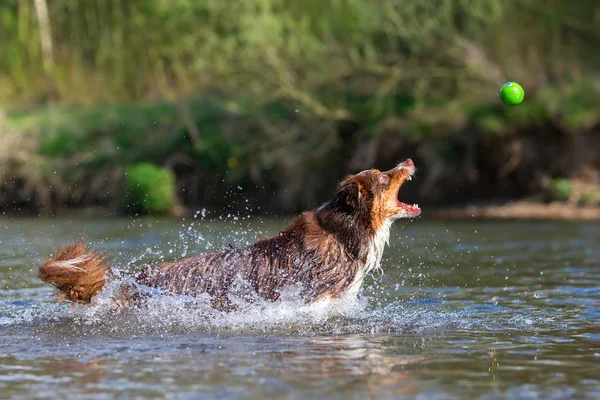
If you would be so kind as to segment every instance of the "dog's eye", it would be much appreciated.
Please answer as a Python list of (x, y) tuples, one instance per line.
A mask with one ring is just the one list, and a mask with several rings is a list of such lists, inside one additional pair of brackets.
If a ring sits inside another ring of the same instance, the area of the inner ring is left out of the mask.
[(382, 185), (386, 185), (389, 184), (390, 180), (390, 176), (384, 173), (379, 173), (378, 176), (378, 183)]

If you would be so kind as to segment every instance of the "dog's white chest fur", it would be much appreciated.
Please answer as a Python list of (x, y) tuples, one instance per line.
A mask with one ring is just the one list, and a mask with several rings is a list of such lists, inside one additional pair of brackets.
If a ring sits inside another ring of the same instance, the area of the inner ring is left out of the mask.
[(364, 264), (357, 272), (353, 280), (347, 288), (344, 294), (345, 299), (354, 299), (362, 286), (364, 279), (370, 272), (381, 269), (381, 262), (385, 246), (389, 243), (390, 231), (393, 220), (386, 220), (383, 226), (376, 231), (374, 236), (369, 245)]
[(383, 225), (376, 232), (369, 246), (369, 247), (364, 268), (365, 270), (365, 275), (371, 272), (371, 271), (380, 269), (381, 261), (386, 244), (389, 244), (390, 230), (393, 220), (389, 219), (386, 219)]

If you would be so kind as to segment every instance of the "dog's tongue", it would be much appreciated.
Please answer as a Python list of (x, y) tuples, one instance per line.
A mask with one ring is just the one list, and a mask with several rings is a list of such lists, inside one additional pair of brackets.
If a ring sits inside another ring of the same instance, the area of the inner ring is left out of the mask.
[(417, 204), (411, 205), (398, 201), (397, 202), (399, 207), (400, 207), (412, 213), (420, 213), (421, 211)]

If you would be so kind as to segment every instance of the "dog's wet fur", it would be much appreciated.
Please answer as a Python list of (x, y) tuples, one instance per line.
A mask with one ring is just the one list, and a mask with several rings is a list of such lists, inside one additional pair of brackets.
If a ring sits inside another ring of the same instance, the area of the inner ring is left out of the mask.
[[(220, 251), (188, 258), (147, 268), (134, 278), (137, 284), (157, 289), (164, 293), (194, 296), (208, 294), (215, 309), (227, 311), (235, 309), (229, 298), (249, 298), (256, 295), (269, 300), (277, 300), (283, 288), (292, 285), (300, 285), (302, 298), (307, 302), (337, 299), (356, 296), (366, 275), (380, 266), (383, 250), (388, 240), (391, 223), (397, 219), (418, 217), (421, 211), (418, 207), (399, 202), (397, 198), (399, 189), (415, 172), (414, 163), (409, 159), (386, 172), (373, 169), (349, 176), (340, 182), (332, 199), (316, 210), (305, 212), (298, 216), (291, 225), (277, 235), (259, 241), (245, 248)], [(86, 250), (85, 243), (79, 242), (67, 246), (39, 267), (39, 279), (59, 288), (59, 299), (88, 304), (111, 278), (108, 262), (95, 250)], [(122, 293), (133, 300), (136, 296), (124, 283)]]

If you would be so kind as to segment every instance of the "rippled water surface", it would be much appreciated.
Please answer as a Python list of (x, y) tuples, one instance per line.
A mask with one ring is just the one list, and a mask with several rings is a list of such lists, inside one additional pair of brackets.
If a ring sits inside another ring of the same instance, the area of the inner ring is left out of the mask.
[(367, 278), (360, 300), (347, 316), (330, 318), (325, 310), (308, 307), (295, 300), (293, 292), (276, 304), (259, 304), (243, 312), (224, 315), (203, 308), (186, 306), (184, 299), (155, 299), (147, 309), (115, 312), (110, 306), (110, 287), (93, 306), (73, 307), (53, 303), (52, 288), (42, 285), (36, 278), (36, 265), (53, 252), (56, 246), (83, 237), (110, 256), (124, 278), (144, 262), (167, 260), (255, 240), (258, 236), (276, 233), (286, 221), (232, 218), (218, 221), (122, 220), (58, 220), (0, 219), (0, 392), (3, 398), (257, 398), (600, 398), (600, 225), (591, 223), (459, 222), (419, 221), (395, 224), (383, 262), (384, 274)]

